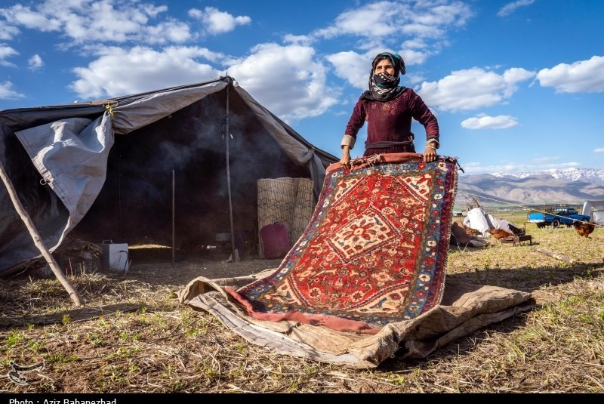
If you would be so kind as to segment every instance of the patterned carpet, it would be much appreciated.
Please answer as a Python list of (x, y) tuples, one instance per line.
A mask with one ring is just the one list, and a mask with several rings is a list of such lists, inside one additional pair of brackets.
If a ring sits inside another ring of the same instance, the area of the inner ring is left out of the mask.
[(444, 289), (448, 246), (457, 184), (457, 162), (455, 158), (440, 156), (436, 162), (424, 163), (418, 154), (403, 153), (375, 156), (355, 160), (353, 170), (343, 170), (337, 163), (328, 167), (324, 186), (310, 223), (274, 273), (267, 277), (238, 289), (226, 288), (227, 292), (244, 305), (251, 317), (261, 320), (273, 321), (290, 320), (313, 325), (321, 325), (335, 330), (374, 334), (388, 323), (416, 318), (440, 303)]

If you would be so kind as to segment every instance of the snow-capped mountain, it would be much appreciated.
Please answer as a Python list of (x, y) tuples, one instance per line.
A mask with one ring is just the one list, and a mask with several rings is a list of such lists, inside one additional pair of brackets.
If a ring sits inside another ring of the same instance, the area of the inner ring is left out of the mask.
[(580, 204), (587, 200), (604, 200), (604, 169), (585, 169), (573, 168), (560, 170), (551, 170), (539, 172), (529, 172), (463, 175), (459, 176), (456, 204), (461, 206), (473, 197), (478, 198), (483, 205), (518, 205), (552, 203), (565, 203)]
[(595, 169), (589, 168), (569, 168), (565, 169), (551, 169), (538, 172), (499, 173), (494, 173), (493, 176), (498, 177), (506, 177), (524, 178), (532, 176), (550, 175), (557, 179), (564, 179), (575, 182), (578, 181), (582, 181), (592, 183), (600, 186), (604, 186), (604, 168)]

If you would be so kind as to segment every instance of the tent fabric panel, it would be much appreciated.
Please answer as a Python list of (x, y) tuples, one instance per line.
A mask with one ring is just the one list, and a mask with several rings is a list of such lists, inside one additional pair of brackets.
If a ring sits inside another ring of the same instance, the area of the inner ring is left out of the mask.
[(113, 129), (116, 134), (126, 134), (157, 121), (198, 101), (213, 93), (218, 92), (225, 88), (228, 84), (222, 81), (218, 81), (198, 87), (185, 88), (162, 92), (154, 93), (123, 105), (118, 105), (112, 108), (113, 112)]
[(313, 151), (313, 154), (319, 157), (322, 163), (322, 166), (326, 168), (331, 164), (339, 161), (339, 158), (323, 150), (317, 148), (312, 144), (305, 139), (293, 129), (275, 115), (269, 112), (275, 121), (280, 125), (294, 138)]
[[(19, 270), (19, 264), (41, 257), (41, 253), (35, 245), (31, 236), (21, 219), (15, 211), (13, 216), (1, 215), (0, 224), (2, 231), (0, 235), (0, 278), (9, 275)], [(69, 213), (55, 195), (51, 200), (50, 205), (43, 210), (30, 211), (30, 216), (41, 238), (48, 249), (52, 251), (61, 244), (62, 236), (62, 230), (69, 219)], [(14, 210), (13, 204), (9, 201), (9, 208)]]
[(235, 90), (238, 94), (256, 115), (269, 134), (279, 143), (285, 152), (293, 161), (299, 165), (304, 165), (309, 169), (313, 183), (313, 192), (316, 199), (320, 193), (324, 182), (326, 165), (337, 161), (334, 156), (333, 161), (325, 162), (315, 153), (315, 148), (307, 146), (297, 139), (290, 133), (286, 129), (281, 123), (277, 121), (271, 113), (254, 99), (242, 88), (238, 86), (234, 86)]
[(64, 236), (83, 218), (98, 195), (104, 183), (106, 177), (107, 159), (114, 140), (109, 112), (94, 120), (83, 118), (70, 118), (16, 132), (15, 134), (21, 142), (43, 179), (61, 200), (69, 212), (69, 218), (65, 224), (57, 243), (52, 245), (51, 249), (59, 245)]
[(270, 113), (247, 93), (247, 92), (240, 87), (236, 86), (235, 90), (250, 107), (267, 130), (284, 149), (284, 150), (293, 161), (300, 165), (306, 165), (312, 156), (311, 149), (307, 147), (292, 137), (282, 126), (278, 124)]
[(83, 117), (98, 117), (104, 112), (105, 107), (101, 105), (100, 106), (87, 104), (69, 104), (49, 107), (25, 108), (0, 111), (0, 124), (2, 127), (0, 134), (4, 137), (13, 131), (17, 131), (66, 118)]

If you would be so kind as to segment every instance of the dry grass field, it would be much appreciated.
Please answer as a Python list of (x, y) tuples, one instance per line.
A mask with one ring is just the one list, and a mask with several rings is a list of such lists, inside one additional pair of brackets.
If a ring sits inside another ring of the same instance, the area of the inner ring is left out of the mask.
[[(537, 303), (535, 309), (479, 330), (442, 348), (423, 360), (401, 360), (394, 356), (375, 369), (358, 370), (280, 355), (249, 343), (209, 315), (178, 304), (176, 293), (196, 276), (217, 277), (239, 276), (277, 267), (280, 261), (253, 260), (231, 263), (207, 260), (187, 260), (173, 264), (157, 262), (137, 263), (134, 259), (127, 274), (92, 273), (68, 277), (84, 301), (83, 307), (75, 307), (61, 284), (55, 279), (10, 278), (0, 281), (0, 393), (425, 393), (604, 393), (604, 229), (598, 227), (588, 239), (579, 237), (573, 228), (543, 229), (527, 224), (526, 230), (533, 238), (533, 245), (502, 244), (492, 239), (484, 249), (450, 247), (447, 278), (477, 284), (494, 285), (533, 293)], [(19, 373), (25, 379), (18, 383), (10, 376), (11, 362), (21, 365), (38, 364), (42, 359), (45, 366)], [(557, 254), (558, 259), (542, 252)]]

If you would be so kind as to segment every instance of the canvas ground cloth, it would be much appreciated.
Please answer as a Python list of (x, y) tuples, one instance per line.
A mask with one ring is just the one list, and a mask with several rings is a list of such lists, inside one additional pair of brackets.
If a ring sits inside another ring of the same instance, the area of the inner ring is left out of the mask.
[(439, 347), (493, 321), (498, 321), (530, 306), (531, 296), (527, 293), (483, 286), (445, 284), (446, 265), (453, 205), (457, 182), (456, 159), (443, 157), (432, 163), (423, 163), (420, 155), (407, 153), (378, 156), (355, 160), (353, 170), (345, 170), (334, 164), (328, 168), (323, 190), (309, 226), (276, 270), (268, 270), (256, 276), (214, 281), (200, 277), (189, 283), (179, 294), (180, 302), (216, 315), (228, 327), (250, 341), (281, 353), (356, 367), (374, 367), (397, 352), (405, 357), (424, 357)]

